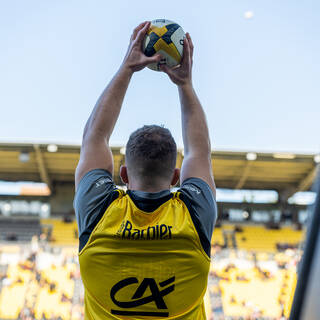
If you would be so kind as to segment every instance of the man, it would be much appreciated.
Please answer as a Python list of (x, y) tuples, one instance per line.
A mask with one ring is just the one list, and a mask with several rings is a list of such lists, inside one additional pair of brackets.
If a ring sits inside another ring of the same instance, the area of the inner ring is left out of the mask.
[[(74, 204), (79, 229), (80, 247), (79, 259), (82, 279), (85, 287), (85, 319), (206, 319), (203, 301), (203, 297), (206, 290), (210, 259), (210, 243), (214, 223), (216, 219), (215, 186), (212, 173), (210, 140), (204, 112), (192, 86), (191, 71), (192, 67), (193, 45), (189, 33), (185, 38), (183, 59), (179, 68), (171, 69), (163, 65), (162, 69), (178, 87), (181, 104), (184, 151), (184, 158), (181, 170), (175, 168), (177, 149), (173, 138), (168, 130), (159, 126), (145, 126), (132, 133), (126, 146), (125, 165), (120, 168), (120, 175), (129, 190), (125, 193), (115, 187), (112, 179), (113, 163), (109, 140), (118, 117), (125, 94), (133, 73), (141, 70), (150, 63), (160, 61), (161, 56), (146, 57), (141, 50), (142, 42), (151, 22), (144, 22), (133, 31), (127, 53), (119, 70), (102, 94), (89, 118), (84, 131), (80, 159), (75, 175), (76, 193)], [(177, 192), (171, 193), (169, 188), (178, 182), (180, 176), (181, 187)]]

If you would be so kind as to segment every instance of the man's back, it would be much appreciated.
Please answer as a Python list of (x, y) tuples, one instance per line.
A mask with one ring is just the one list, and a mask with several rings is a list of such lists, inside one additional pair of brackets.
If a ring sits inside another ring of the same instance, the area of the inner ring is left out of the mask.
[[(84, 177), (84, 181), (80, 183), (79, 194), (76, 198), (75, 205), (79, 219), (84, 220), (78, 223), (84, 227), (80, 235), (82, 249), (79, 254), (81, 273), (85, 288), (86, 319), (116, 319), (125, 316), (135, 319), (171, 317), (182, 319), (205, 319), (203, 299), (207, 284), (207, 279), (210, 263), (210, 235), (216, 214), (216, 207), (209, 187), (199, 179), (189, 179), (177, 192), (171, 193), (168, 189), (157, 193), (147, 193), (130, 191), (126, 193), (111, 186), (111, 176), (101, 170), (95, 170)], [(94, 198), (98, 205), (91, 213), (85, 208), (88, 196)], [(84, 226), (89, 219), (85, 219), (86, 214), (93, 214), (95, 223), (88, 223), (88, 229)], [(104, 197), (104, 201), (97, 201), (95, 194)], [(204, 221), (206, 216), (212, 222)], [(105, 182), (102, 186), (99, 181)]]

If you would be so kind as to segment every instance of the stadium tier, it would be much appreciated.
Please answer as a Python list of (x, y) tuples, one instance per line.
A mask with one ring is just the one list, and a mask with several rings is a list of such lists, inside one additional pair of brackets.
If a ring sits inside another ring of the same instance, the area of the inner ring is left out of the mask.
[(248, 250), (252, 251), (271, 252), (275, 253), (279, 249), (289, 247), (296, 247), (300, 245), (304, 238), (304, 230), (295, 230), (291, 227), (284, 227), (276, 230), (268, 229), (264, 226), (252, 225), (248, 226), (242, 225), (237, 228), (233, 225), (225, 225), (220, 228), (215, 228), (212, 238), (212, 243), (224, 246)]
[[(47, 253), (43, 253), (38, 255), (32, 254), (26, 259), (16, 262), (9, 263), (4, 277), (2, 276), (0, 300), (0, 319), (21, 319), (21, 314), (26, 313), (34, 319), (70, 319), (74, 320), (81, 319), (81, 314), (78, 309), (75, 292), (75, 286), (79, 278), (79, 272), (77, 264), (64, 254), (54, 255)], [(37, 264), (35, 262), (36, 255), (38, 257)]]
[(242, 249), (250, 250), (254, 250), (271, 252), (275, 252), (277, 249), (277, 244), (283, 244), (285, 243), (289, 245), (298, 245), (302, 241), (303, 235), (302, 231), (293, 230), (292, 228), (283, 228), (279, 230), (269, 230), (264, 227), (254, 226), (244, 227), (242, 232), (236, 232), (236, 239), (238, 247)]
[[(217, 264), (213, 264), (211, 270), (212, 275), (219, 278), (219, 288), (222, 298), (224, 314), (233, 317), (248, 316), (255, 314), (256, 317), (277, 318), (282, 315), (288, 317), (296, 284), (296, 266), (292, 265), (286, 269), (277, 268), (275, 262), (270, 260), (266, 263), (261, 263), (260, 267), (254, 266), (249, 262), (240, 258), (235, 264), (231, 263), (226, 266)], [(210, 286), (210, 291), (216, 290), (215, 286)]]
[(66, 222), (60, 219), (41, 219), (41, 224), (43, 231), (49, 233), (49, 239), (51, 244), (60, 245), (78, 245), (78, 240), (77, 225), (76, 221)]
[(0, 241), (30, 241), (34, 235), (39, 236), (41, 232), (41, 228), (39, 219), (27, 218), (8, 218), (0, 217)]

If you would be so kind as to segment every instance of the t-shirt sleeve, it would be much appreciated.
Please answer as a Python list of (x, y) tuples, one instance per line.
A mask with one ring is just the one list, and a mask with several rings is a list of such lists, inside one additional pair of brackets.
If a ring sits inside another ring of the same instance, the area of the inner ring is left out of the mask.
[(85, 245), (80, 241), (86, 233), (86, 241), (97, 223), (97, 220), (105, 204), (106, 200), (116, 189), (116, 187), (112, 179), (111, 173), (102, 169), (95, 169), (90, 171), (84, 175), (79, 184), (73, 203), (77, 220), (80, 242), (80, 248)]
[(217, 217), (217, 207), (215, 198), (211, 189), (206, 182), (199, 178), (187, 178), (183, 183), (178, 191), (182, 194), (182, 199), (186, 205), (190, 213), (193, 222), (197, 231), (203, 248), (206, 253), (210, 258), (211, 244), (211, 240), (214, 227)]

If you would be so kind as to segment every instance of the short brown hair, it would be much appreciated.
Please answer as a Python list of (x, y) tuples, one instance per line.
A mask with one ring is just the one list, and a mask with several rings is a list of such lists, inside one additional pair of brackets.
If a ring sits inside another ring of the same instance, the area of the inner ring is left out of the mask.
[(155, 125), (146, 125), (133, 132), (130, 136), (126, 146), (126, 164), (131, 175), (138, 179), (143, 183), (147, 185), (153, 185), (160, 180), (169, 180), (172, 176), (176, 164), (177, 150), (176, 144), (169, 130), (161, 126)]

